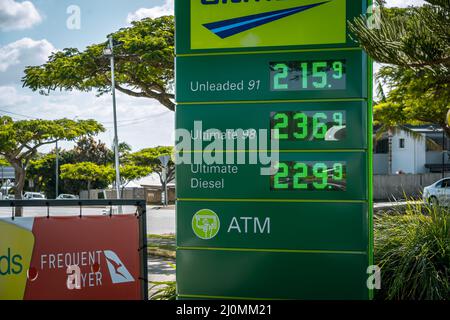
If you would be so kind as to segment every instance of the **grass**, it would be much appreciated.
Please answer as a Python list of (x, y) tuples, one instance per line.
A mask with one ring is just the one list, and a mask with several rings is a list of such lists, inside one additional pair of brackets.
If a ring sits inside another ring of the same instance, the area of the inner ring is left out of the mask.
[(147, 237), (150, 241), (151, 239), (168, 240), (174, 240), (175, 242), (175, 235), (173, 234), (160, 235), (152, 234), (148, 234)]
[(375, 218), (375, 261), (381, 269), (381, 289), (376, 294), (376, 299), (401, 300), (448, 300), (450, 296), (449, 280), (450, 276), (450, 245), (449, 210), (443, 208), (426, 206), (418, 203), (412, 203), (401, 209), (395, 210), (390, 214), (385, 214)]
[(152, 286), (148, 289), (150, 290), (148, 291), (155, 290), (150, 296), (150, 300), (176, 300), (177, 295), (176, 292), (176, 282), (174, 281), (167, 281), (163, 282), (151, 282)]
[(171, 234), (167, 235), (158, 235), (150, 234), (146, 236), (148, 241), (147, 247), (148, 245), (148, 253), (152, 255), (163, 257), (175, 258), (176, 256), (175, 251), (176, 253), (175, 235)]
[[(177, 295), (176, 288), (176, 281), (164, 281), (158, 282), (154, 281), (156, 282), (148, 282), (152, 285), (149, 288), (150, 295), (149, 296), (150, 300), (176, 300)], [(168, 262), (168, 264), (171, 268), (176, 269), (176, 265)]]

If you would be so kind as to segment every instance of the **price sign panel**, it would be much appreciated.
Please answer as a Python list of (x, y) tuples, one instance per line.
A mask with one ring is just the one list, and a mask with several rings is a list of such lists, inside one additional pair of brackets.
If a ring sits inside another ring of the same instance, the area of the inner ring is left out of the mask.
[[(178, 185), (177, 196), (181, 199), (270, 199), (277, 200), (281, 199), (328, 200), (367, 200), (367, 194), (365, 187), (367, 183), (365, 176), (360, 175), (361, 170), (366, 170), (365, 166), (367, 161), (364, 152), (321, 152), (281, 153), (277, 161), (265, 165), (260, 153), (253, 152), (237, 154), (231, 159), (232, 153), (218, 153), (214, 156), (218, 162), (236, 162), (236, 165), (200, 164), (181, 164), (177, 166), (176, 177), (185, 183)], [(272, 174), (264, 175), (264, 167)], [(246, 164), (237, 164), (244, 161)], [(186, 162), (188, 157), (184, 155)], [(204, 153), (205, 158), (209, 157)]]
[(370, 299), (372, 294), (367, 285), (367, 267), (372, 264), (372, 202), (371, 198), (372, 136), (371, 65), (367, 56), (353, 41), (347, 29), (347, 21), (366, 12), (369, 2), (364, 0), (287, 0), (283, 1), (253, 0), (176, 0), (176, 108), (177, 280), (179, 299), (191, 298), (347, 299)]
[(281, 100), (290, 100), (352, 98), (357, 99), (367, 97), (367, 75), (360, 70), (367, 65), (366, 55), (359, 49), (342, 51), (324, 51), (262, 54), (241, 54), (225, 56), (209, 56), (181, 57), (177, 59), (177, 98), (178, 102), (228, 101)]
[[(281, 102), (277, 103), (257, 103), (249, 105), (240, 103), (228, 104), (183, 105), (178, 108), (176, 115), (177, 128), (187, 130), (190, 134), (191, 142), (191, 149), (194, 150), (194, 141), (201, 141), (202, 151), (218, 137), (211, 132), (220, 132), (220, 138), (223, 138), (221, 149), (225, 149), (226, 138), (235, 135), (241, 130), (247, 139), (242, 146), (235, 143), (235, 150), (246, 150), (252, 138), (258, 138), (258, 147), (266, 143), (267, 149), (271, 147), (271, 138), (277, 140), (280, 150), (358, 149), (362, 150), (367, 148), (367, 135), (360, 134), (367, 131), (367, 102), (294, 102), (290, 103)], [(268, 133), (266, 139), (259, 135), (260, 131)], [(181, 138), (175, 142), (180, 142)]]

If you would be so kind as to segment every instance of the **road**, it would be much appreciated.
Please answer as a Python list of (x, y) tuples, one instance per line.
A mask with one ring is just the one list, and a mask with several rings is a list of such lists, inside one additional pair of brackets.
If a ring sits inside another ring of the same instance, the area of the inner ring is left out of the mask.
[[(147, 206), (147, 234), (174, 234), (176, 229), (175, 222), (175, 208), (172, 206), (167, 208), (163, 208), (152, 206)], [(56, 208), (50, 208), (50, 215), (55, 216), (66, 216), (73, 215), (78, 216), (80, 212), (80, 208), (68, 208), (64, 207)], [(374, 204), (374, 208), (376, 212), (398, 206), (403, 206), (407, 204), (407, 202), (399, 202), (395, 203), (389, 202), (379, 202)], [(24, 216), (28, 217), (33, 216), (47, 216), (47, 208), (24, 208)], [(98, 215), (108, 210), (108, 208), (82, 208), (82, 215)], [(0, 217), (11, 217), (12, 209), (8, 208), (0, 208)], [(136, 209), (133, 207), (123, 207), (123, 213), (134, 213)], [(413, 203), (419, 203), (419, 201)]]
[[(151, 206), (147, 206), (147, 234), (175, 234), (175, 210), (172, 206), (168, 209), (160, 209), (157, 207)], [(72, 215), (77, 216), (81, 213), (79, 208), (56, 207), (52, 207), (48, 210), (51, 216), (70, 216)], [(47, 215), (47, 208), (36, 208), (24, 208), (24, 217), (45, 216)], [(104, 208), (98, 207), (96, 208), (82, 208), (82, 215), (100, 215), (107, 211), (110, 208)], [(0, 208), (0, 218), (11, 217), (12, 213), (12, 209), (8, 208)], [(135, 207), (123, 207), (123, 213), (135, 213)]]

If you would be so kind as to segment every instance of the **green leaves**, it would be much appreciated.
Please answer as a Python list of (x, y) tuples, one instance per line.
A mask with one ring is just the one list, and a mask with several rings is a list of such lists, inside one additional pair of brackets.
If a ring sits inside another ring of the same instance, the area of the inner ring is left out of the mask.
[(366, 24), (366, 18), (363, 16), (349, 23), (349, 29), (369, 55), (378, 62), (386, 64), (379, 72), (378, 77), (391, 90), (375, 108), (375, 121), (379, 124), (390, 126), (410, 124), (439, 124), (450, 135), (450, 129), (445, 122), (447, 112), (450, 106), (450, 2), (446, 0), (429, 0), (427, 4), (422, 7), (412, 7), (405, 9), (381, 7), (381, 29), (370, 29)]
[(120, 167), (120, 174), (122, 182), (124, 185), (131, 181), (139, 179), (147, 176), (152, 173), (152, 169), (149, 167), (126, 164)]
[(70, 164), (66, 164), (61, 167), (61, 179), (68, 179), (75, 180), (90, 181), (105, 180), (112, 181), (115, 174), (114, 168), (110, 166), (104, 165), (98, 165), (94, 163), (90, 162), (80, 162), (82, 163)]
[(82, 136), (90, 136), (98, 133), (104, 131), (103, 126), (94, 120), (82, 120), (76, 121), (67, 119), (51, 120), (28, 120), (14, 121), (9, 117), (0, 117), (0, 155), (15, 168), (18, 179), (16, 185), (16, 193), (21, 195), (24, 187), (26, 171), (29, 163), (36, 155), (40, 147), (45, 145), (52, 144), (59, 140), (63, 140), (72, 141)]
[(56, 140), (65, 140), (72, 141), (81, 136), (90, 135), (94, 135), (105, 130), (103, 126), (94, 120), (82, 120), (76, 121), (67, 119), (51, 120), (28, 120), (14, 121), (8, 117), (0, 117), (0, 154), (6, 156), (14, 155), (19, 156), (23, 150), (27, 150), (31, 153), (36, 151), (40, 146), (56, 142)]
[(405, 9), (389, 9), (382, 7), (380, 29), (370, 28), (366, 25), (366, 17), (362, 16), (349, 23), (349, 29), (357, 40), (370, 56), (380, 63), (392, 64), (413, 70), (426, 69), (437, 75), (448, 74), (450, 63), (450, 44), (449, 39), (450, 21), (448, 1), (428, 1), (436, 6), (426, 5), (419, 7), (412, 7)]
[(379, 295), (382, 299), (421, 300), (448, 300), (450, 296), (450, 224), (449, 213), (447, 209), (425, 207), (421, 204), (407, 206), (406, 213), (398, 212), (394, 214), (384, 214), (375, 219), (375, 261), (381, 267), (382, 283), (382, 289)]
[[(172, 15), (153, 19), (148, 18), (140, 21), (133, 22), (131, 27), (121, 29), (113, 34), (114, 43), (121, 43), (114, 47), (116, 78), (116, 89), (124, 93), (137, 97), (145, 97), (157, 100), (171, 110), (174, 110), (174, 103), (170, 100), (175, 97), (171, 91), (171, 86), (174, 76), (174, 23)], [(50, 56), (48, 62), (41, 66), (30, 66), (25, 69), (25, 75), (22, 80), (24, 86), (44, 94), (48, 94), (52, 91), (59, 90), (72, 90), (87, 91), (96, 90), (99, 95), (111, 91), (110, 59), (103, 55), (103, 49), (107, 47), (107, 41), (87, 47), (85, 51), (81, 52), (73, 48), (67, 48)]]

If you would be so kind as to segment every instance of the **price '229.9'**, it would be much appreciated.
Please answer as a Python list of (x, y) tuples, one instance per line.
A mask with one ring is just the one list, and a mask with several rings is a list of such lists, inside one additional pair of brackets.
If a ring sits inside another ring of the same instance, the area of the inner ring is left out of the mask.
[(271, 190), (285, 190), (308, 191), (346, 191), (346, 162), (321, 162), (307, 161), (305, 162), (279, 162), (274, 166), (277, 171), (275, 175), (271, 177)]

